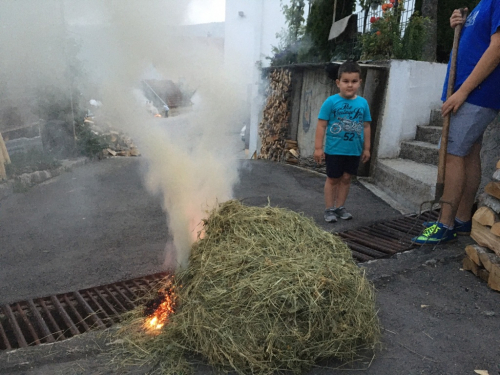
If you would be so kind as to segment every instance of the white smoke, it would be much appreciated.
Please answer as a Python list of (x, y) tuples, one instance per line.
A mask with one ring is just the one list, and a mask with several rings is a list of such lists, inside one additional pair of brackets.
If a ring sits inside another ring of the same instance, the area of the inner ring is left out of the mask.
[[(13, 56), (1, 62), (2, 72), (12, 73), (18, 85), (25, 78), (32, 82), (10, 92), (20, 95), (35, 84), (42, 84), (40, 77), (46, 82), (68, 87), (67, 68), (67, 35), (83, 45), (79, 58), (85, 69), (87, 80), (97, 85), (96, 89), (103, 104), (101, 110), (111, 124), (130, 135), (147, 161), (148, 169), (145, 173), (145, 184), (150, 191), (162, 195), (164, 208), (168, 216), (169, 231), (173, 238), (173, 244), (177, 251), (177, 265), (186, 266), (190, 249), (201, 228), (200, 223), (210, 209), (217, 203), (232, 198), (232, 189), (238, 178), (236, 152), (241, 142), (238, 137), (244, 100), (233, 88), (232, 81), (238, 77), (228, 77), (223, 68), (223, 52), (220, 44), (209, 38), (186, 37), (181, 25), (186, 19), (190, 1), (164, 0), (75, 1), (65, 0), (22, 0), (0, 5), (12, 19), (2, 28), (2, 56)], [(162, 77), (176, 82), (182, 77), (188, 86), (196, 89), (196, 103), (190, 112), (166, 119), (155, 119), (144, 110), (144, 97), (137, 91), (141, 86), (141, 79), (152, 65)], [(25, 51), (18, 45), (23, 42), (30, 56), (37, 55), (39, 60), (23, 58)], [(14, 29), (19, 35), (16, 42), (10, 39)], [(24, 62), (16, 66), (17, 60)], [(7, 27), (10, 34), (4, 32)]]
[[(175, 26), (186, 10), (187, 2), (169, 1), (148, 2), (147, 7), (136, 1), (120, 1), (120, 7), (108, 10), (114, 45), (114, 68), (106, 75), (103, 102), (107, 108), (113, 108), (113, 122), (120, 125), (138, 144), (143, 156), (147, 158), (149, 167), (146, 177), (146, 186), (152, 191), (163, 195), (163, 205), (168, 215), (169, 227), (177, 253), (177, 263), (182, 266), (186, 265), (191, 247), (201, 229), (201, 221), (216, 203), (232, 198), (232, 187), (237, 181), (237, 141), (241, 101), (232, 89), (230, 77), (225, 76), (222, 63), (222, 51), (205, 39), (186, 37)], [(183, 76), (191, 87), (197, 87), (198, 102), (189, 113), (159, 121), (146, 115), (133, 101), (132, 89), (139, 84), (142, 76), (151, 63), (163, 77), (175, 80)]]

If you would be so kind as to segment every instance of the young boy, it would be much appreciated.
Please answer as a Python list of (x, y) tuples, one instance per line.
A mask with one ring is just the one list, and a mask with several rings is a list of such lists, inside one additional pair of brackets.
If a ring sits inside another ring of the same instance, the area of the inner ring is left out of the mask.
[[(326, 99), (320, 110), (316, 129), (314, 158), (317, 163), (322, 163), (323, 158), (326, 162), (327, 177), (324, 188), (324, 192), (326, 208), (324, 214), (325, 222), (336, 222), (338, 218), (345, 220), (352, 219), (352, 216), (344, 207), (351, 183), (351, 176), (357, 174), (360, 160), (364, 163), (370, 159), (370, 125), (371, 117), (367, 101), (356, 94), (361, 82), (360, 76), (361, 70), (358, 64), (353, 61), (346, 61), (339, 68), (336, 84), (341, 92)], [(323, 149), (323, 143), (326, 131), (326, 141)]]

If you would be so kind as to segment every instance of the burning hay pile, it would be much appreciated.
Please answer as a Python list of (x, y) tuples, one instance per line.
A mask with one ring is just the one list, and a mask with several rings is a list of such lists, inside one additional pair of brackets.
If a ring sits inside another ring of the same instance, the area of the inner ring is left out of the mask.
[(220, 369), (245, 373), (269, 374), (281, 370), (301, 371), (310, 367), (318, 360), (324, 358), (352, 359), (360, 347), (373, 347), (379, 337), (379, 324), (375, 309), (373, 288), (353, 261), (349, 249), (340, 239), (316, 226), (313, 221), (289, 210), (270, 207), (247, 207), (236, 201), (228, 201), (214, 210), (204, 224), (205, 235), (193, 247), (188, 268), (177, 275), (174, 283), (176, 310), (156, 335), (152, 335), (144, 328), (144, 318), (132, 329), (125, 327), (127, 345), (122, 348), (135, 360), (158, 364), (161, 373), (180, 373), (188, 368), (187, 356), (200, 355), (212, 365)]

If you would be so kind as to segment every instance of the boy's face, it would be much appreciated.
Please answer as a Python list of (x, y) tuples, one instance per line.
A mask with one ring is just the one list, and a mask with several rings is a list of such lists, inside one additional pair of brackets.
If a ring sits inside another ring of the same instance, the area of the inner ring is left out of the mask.
[(361, 81), (359, 73), (355, 72), (356, 73), (342, 73), (341, 77), (335, 81), (340, 91), (341, 96), (347, 99), (351, 99), (356, 97), (357, 91), (360, 87)]

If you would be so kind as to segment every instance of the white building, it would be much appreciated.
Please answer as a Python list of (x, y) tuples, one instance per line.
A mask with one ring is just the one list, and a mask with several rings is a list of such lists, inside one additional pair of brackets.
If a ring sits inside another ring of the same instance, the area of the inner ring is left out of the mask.
[(280, 0), (226, 0), (225, 21), (225, 31), (224, 58), (225, 68), (230, 71), (241, 95), (247, 98), (248, 107), (247, 126), (249, 125), (249, 155), (253, 155), (258, 147), (258, 125), (263, 102), (263, 98), (259, 96), (258, 89), (261, 79), (261, 73), (258, 66), (269, 67), (269, 60), (265, 58), (272, 55), (272, 46), (279, 45), (276, 36), (285, 26), (285, 18), (281, 9)]

